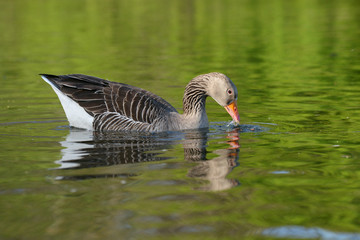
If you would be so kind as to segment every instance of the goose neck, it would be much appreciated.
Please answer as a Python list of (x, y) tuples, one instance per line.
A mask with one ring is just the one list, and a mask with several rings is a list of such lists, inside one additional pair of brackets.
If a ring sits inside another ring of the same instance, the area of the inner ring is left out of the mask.
[(202, 81), (197, 81), (194, 79), (186, 86), (184, 95), (183, 100), (183, 111), (185, 115), (196, 115), (205, 111), (205, 106), (207, 94), (206, 87), (206, 82)]

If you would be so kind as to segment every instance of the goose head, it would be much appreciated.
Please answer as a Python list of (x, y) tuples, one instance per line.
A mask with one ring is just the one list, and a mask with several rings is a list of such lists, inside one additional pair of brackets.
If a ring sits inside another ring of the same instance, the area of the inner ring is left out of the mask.
[(238, 124), (240, 123), (240, 119), (237, 107), (237, 102), (238, 92), (236, 87), (232, 81), (225, 75), (221, 73), (215, 73), (209, 73), (209, 80), (207, 88), (207, 95), (213, 98), (219, 105), (223, 106), (230, 115), (234, 121)]

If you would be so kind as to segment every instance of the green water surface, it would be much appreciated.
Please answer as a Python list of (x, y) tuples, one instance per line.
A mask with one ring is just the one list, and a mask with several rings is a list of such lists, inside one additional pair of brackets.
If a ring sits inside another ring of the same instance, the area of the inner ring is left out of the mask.
[[(360, 2), (355, 0), (193, 0), (106, 0), (102, 1), (38, 0), (0, 1), (0, 239), (360, 239), (360, 29)], [(216, 71), (223, 72), (233, 80), (239, 91), (238, 105), (242, 123), (242, 130), (227, 127), (231, 117), (212, 99), (207, 99), (207, 111), (211, 127), (208, 131), (193, 131), (153, 135), (139, 134), (98, 134), (69, 128), (64, 112), (53, 90), (39, 77), (38, 73), (61, 74), (79, 73), (96, 76), (141, 87), (160, 95), (181, 112), (184, 87), (196, 75)]]

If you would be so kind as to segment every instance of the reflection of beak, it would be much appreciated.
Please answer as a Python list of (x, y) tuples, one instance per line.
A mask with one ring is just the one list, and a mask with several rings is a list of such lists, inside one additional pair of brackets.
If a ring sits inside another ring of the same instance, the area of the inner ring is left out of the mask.
[(232, 118), (236, 123), (240, 124), (240, 117), (238, 112), (237, 107), (236, 101), (233, 101), (233, 102), (226, 106), (225, 108)]
[[(231, 131), (226, 134), (228, 134), (227, 137), (229, 140), (226, 142), (231, 146), (227, 149), (236, 149), (240, 148), (239, 141), (239, 130), (240, 129), (236, 128)], [(229, 156), (233, 156), (237, 157), (237, 152), (229, 152)]]

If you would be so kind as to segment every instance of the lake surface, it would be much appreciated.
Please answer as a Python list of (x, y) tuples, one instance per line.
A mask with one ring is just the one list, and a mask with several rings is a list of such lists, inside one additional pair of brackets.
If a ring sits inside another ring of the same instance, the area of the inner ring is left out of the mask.
[[(0, 2), (0, 110), (0, 239), (327, 239), (360, 239), (360, 1), (271, 1), (219, 1), (190, 1), (146, 0), (124, 1), (17, 0)], [(239, 129), (229, 125), (231, 118), (214, 100), (208, 98), (206, 107), (211, 127), (207, 130), (150, 134), (96, 133), (70, 128), (58, 99), (52, 89), (39, 77), (39, 73), (59, 74), (82, 73), (141, 87), (160, 95), (181, 112), (183, 88), (196, 75), (215, 71), (222, 72), (229, 76), (237, 86), (239, 93), (238, 105), (242, 124)]]

